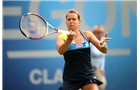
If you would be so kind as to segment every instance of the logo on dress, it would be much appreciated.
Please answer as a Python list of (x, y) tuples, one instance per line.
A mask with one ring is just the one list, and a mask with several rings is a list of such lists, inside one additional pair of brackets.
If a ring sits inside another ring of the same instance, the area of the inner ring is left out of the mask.
[(76, 48), (80, 48), (83, 47), (83, 44), (76, 44)]
[(87, 43), (84, 45), (87, 47), (90, 45)]
[(89, 45), (89, 44), (86, 40), (85, 42), (85, 47), (88, 47)]

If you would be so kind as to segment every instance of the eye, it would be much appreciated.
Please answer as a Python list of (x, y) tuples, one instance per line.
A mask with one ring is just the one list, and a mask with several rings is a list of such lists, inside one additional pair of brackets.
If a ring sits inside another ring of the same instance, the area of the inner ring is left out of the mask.
[(68, 18), (67, 20), (70, 21), (72, 19)]
[(73, 21), (77, 20), (75, 19), (77, 18), (73, 18)]

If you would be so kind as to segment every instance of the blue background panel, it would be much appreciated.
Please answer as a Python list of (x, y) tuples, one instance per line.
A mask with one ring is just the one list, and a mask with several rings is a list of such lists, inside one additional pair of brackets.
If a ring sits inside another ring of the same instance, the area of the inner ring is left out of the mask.
[[(63, 56), (59, 55), (56, 50), (56, 45), (55, 35), (48, 36), (42, 39), (38, 40), (30, 40), (26, 38), (20, 33), (19, 28), (19, 23), (20, 17), (24, 14), (28, 12), (36, 12), (42, 16), (50, 23), (56, 27), (66, 28), (63, 22), (65, 22), (65, 15), (61, 13), (55, 14), (53, 13), (57, 12), (62, 12), (67, 11), (70, 9), (75, 9), (81, 13), (82, 17), (82, 23), (85, 23), (80, 27), (86, 29), (86, 28), (90, 31), (96, 24), (100, 24), (104, 26), (106, 31), (109, 33), (108, 37), (112, 37), (111, 41), (107, 43), (109, 50), (106, 58), (105, 69), (105, 73), (107, 80), (107, 85), (106, 90), (137, 90), (137, 23), (136, 6), (137, 2), (135, 1), (93, 1), (78, 1), (80, 2), (74, 1), (3, 1), (3, 90), (57, 90), (61, 86), (62, 82), (62, 74), (63, 70), (64, 62)], [(106, 25), (107, 21), (109, 21), (109, 25)], [(109, 11), (112, 10), (113, 12)]]

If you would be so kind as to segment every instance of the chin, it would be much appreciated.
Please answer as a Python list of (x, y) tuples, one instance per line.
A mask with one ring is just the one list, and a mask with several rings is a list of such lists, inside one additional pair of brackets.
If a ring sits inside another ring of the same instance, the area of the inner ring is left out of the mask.
[(74, 28), (70, 28), (68, 29), (74, 31), (75, 29)]

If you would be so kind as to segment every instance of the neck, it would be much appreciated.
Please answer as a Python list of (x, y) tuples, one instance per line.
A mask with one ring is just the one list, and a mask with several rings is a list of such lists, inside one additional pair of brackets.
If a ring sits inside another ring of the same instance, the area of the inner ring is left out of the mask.
[(81, 34), (80, 33), (79, 29), (73, 32), (77, 33), (75, 34), (77, 35)]
[(76, 37), (80, 36), (81, 34), (79, 30), (80, 29), (73, 31), (76, 33)]

